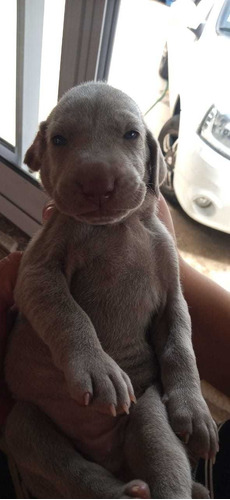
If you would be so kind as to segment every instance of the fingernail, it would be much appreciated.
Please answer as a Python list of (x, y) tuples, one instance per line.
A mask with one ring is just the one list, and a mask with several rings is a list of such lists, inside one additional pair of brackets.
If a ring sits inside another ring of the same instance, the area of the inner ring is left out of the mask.
[(114, 404), (110, 404), (109, 409), (110, 407), (110, 411), (113, 417), (116, 417), (116, 409)]
[(131, 489), (132, 492), (135, 493), (139, 493), (140, 489), (140, 486), (133, 486)]
[(43, 211), (43, 212), (42, 216), (44, 221), (47, 221), (50, 217), (52, 214), (54, 210), (54, 207), (48, 206), (50, 207), (46, 207)]

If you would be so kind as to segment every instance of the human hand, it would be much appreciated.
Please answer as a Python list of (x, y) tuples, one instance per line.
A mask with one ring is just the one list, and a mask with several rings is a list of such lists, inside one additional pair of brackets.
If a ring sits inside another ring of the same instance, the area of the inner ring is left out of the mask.
[(53, 212), (55, 207), (54, 201), (52, 200), (51, 200), (44, 206), (42, 214), (42, 218), (43, 222), (45, 222), (49, 219)]
[(22, 252), (14, 252), (0, 261), (0, 285), (1, 283), (0, 292), (0, 392), (1, 396), (0, 401), (0, 427), (4, 422), (13, 404), (13, 401), (4, 382), (3, 375), (3, 362), (5, 351), (7, 332), (7, 314), (14, 302), (13, 293), (16, 282), (19, 267), (22, 255)]

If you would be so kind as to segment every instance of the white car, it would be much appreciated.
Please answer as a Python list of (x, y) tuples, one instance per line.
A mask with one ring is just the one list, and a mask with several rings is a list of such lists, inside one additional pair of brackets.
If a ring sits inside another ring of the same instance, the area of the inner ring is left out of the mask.
[(167, 45), (167, 50), (164, 54), (161, 62), (160, 73), (163, 77), (168, 78), (171, 117), (163, 127), (159, 135), (159, 140), (168, 168), (167, 178), (163, 185), (162, 190), (166, 197), (172, 200), (176, 199), (188, 215), (203, 224), (230, 234), (230, 0), (176, 0), (170, 9), (171, 20)]

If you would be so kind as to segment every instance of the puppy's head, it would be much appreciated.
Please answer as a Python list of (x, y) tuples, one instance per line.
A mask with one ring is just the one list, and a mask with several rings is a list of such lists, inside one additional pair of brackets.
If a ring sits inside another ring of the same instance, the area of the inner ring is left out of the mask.
[(117, 222), (128, 216), (142, 205), (145, 198), (147, 189), (151, 189), (158, 197), (159, 191), (159, 183), (163, 180), (165, 170), (163, 158), (158, 145), (152, 135), (147, 129), (140, 112), (134, 101), (122, 92), (104, 83), (95, 83), (91, 82), (73, 88), (65, 94), (51, 113), (46, 122), (42, 122), (34, 142), (25, 155), (25, 163), (34, 171), (41, 170), (41, 178), (47, 192), (54, 200), (57, 207), (61, 212), (74, 217), (78, 220), (93, 224), (104, 224)]

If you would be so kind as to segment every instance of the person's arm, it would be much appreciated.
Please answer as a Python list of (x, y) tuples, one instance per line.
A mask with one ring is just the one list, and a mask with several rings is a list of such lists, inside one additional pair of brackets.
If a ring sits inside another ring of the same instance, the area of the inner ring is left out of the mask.
[[(225, 290), (214, 282), (194, 269), (179, 256), (180, 270), (181, 280), (185, 298), (188, 304), (192, 321), (193, 343), (197, 361), (200, 377), (208, 382), (230, 397), (230, 365), (229, 361), (230, 349), (230, 293)], [(159, 202), (159, 217), (175, 239), (175, 233), (170, 212), (162, 195)]]
[(230, 397), (230, 365), (229, 361), (230, 349), (230, 294), (225, 290), (207, 277), (201, 274), (192, 268), (180, 257), (180, 264), (182, 284), (192, 320), (193, 344), (197, 360), (200, 378), (205, 380)]

